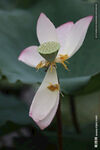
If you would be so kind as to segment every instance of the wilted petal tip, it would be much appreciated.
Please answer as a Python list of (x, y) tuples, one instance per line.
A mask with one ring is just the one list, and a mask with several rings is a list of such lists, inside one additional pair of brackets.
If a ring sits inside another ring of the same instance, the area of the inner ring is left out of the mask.
[[(23, 61), (24, 59), (23, 53), (24, 54), (26, 52), (26, 48), (23, 50), (22, 51), (19, 56), (18, 59), (19, 61)], [(30, 45), (30, 47), (31, 47), (31, 46)]]
[(44, 16), (44, 17), (48, 17), (42, 12), (41, 12), (38, 18), (37, 23), (38, 25), (38, 23), (40, 19), (40, 18)]
[(32, 113), (30, 112), (29, 112), (29, 117), (33, 118), (32, 117)]
[(36, 122), (36, 123), (41, 130), (43, 130), (48, 126), (43, 125), (45, 126), (39, 124), (39, 122)]
[(93, 18), (93, 16), (87, 16), (86, 19), (87, 17), (90, 21), (91, 22)]
[(92, 19), (94, 17), (92, 16), (93, 15), (89, 16), (88, 17)]
[(45, 126), (40, 126), (40, 129), (43, 130), (47, 127)]
[(20, 62), (21, 60), (21, 59), (23, 51), (22, 51), (19, 56), (18, 59)]
[(77, 21), (77, 22), (83, 19), (87, 20), (88, 23), (88, 21), (91, 22), (93, 18), (93, 16), (87, 16), (83, 18)]
[(47, 16), (42, 12), (41, 11), (40, 16), (44, 15), (42, 16)]

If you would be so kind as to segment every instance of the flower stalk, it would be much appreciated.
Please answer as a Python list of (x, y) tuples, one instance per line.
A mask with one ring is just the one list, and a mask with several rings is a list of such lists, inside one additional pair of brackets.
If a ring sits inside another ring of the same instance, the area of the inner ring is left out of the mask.
[(61, 101), (59, 101), (58, 109), (56, 114), (57, 122), (57, 127), (58, 141), (58, 150), (63, 150), (63, 137), (62, 139), (63, 135), (62, 124), (61, 109)]
[(79, 124), (77, 116), (76, 109), (75, 100), (73, 95), (71, 95), (69, 96), (70, 108), (72, 119), (73, 124), (76, 130), (77, 134), (80, 134), (81, 133)]

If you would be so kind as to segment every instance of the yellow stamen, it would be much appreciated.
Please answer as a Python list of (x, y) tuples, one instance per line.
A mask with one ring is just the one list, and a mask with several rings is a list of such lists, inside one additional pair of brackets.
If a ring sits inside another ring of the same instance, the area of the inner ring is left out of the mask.
[(50, 64), (51, 63), (46, 61), (45, 63), (45, 67), (48, 67)]
[(64, 55), (60, 54), (59, 57), (60, 60), (64, 61), (68, 59), (68, 55)]
[(40, 69), (40, 68), (44, 67), (44, 65), (42, 61), (36, 66), (36, 69)]
[(66, 64), (65, 63), (65, 62), (68, 63), (66, 60), (68, 59), (68, 55), (64, 55), (60, 54), (58, 57), (57, 59), (56, 57), (56, 61), (55, 59), (56, 63), (60, 63), (64, 66), (67, 71), (68, 69), (68, 68)]
[(69, 70), (66, 64), (62, 61), (61, 64), (66, 68), (64, 69)]
[(65, 61), (67, 64), (68, 62), (67, 63), (68, 55), (64, 55), (60, 54), (55, 60), (56, 61), (51, 62), (45, 61), (41, 61), (36, 67), (36, 69), (40, 69), (41, 68), (50, 66), (50, 69), (52, 73), (53, 67), (54, 66), (56, 66), (56, 63), (60, 63), (64, 66), (67, 71), (68, 69), (68, 68), (66, 64), (65, 65)]
[(44, 67), (48, 67), (50, 63), (46, 61), (43, 62), (42, 60), (36, 67), (36, 69), (39, 69)]
[(56, 66), (56, 64), (57, 63), (54, 62), (50, 63), (50, 69), (52, 73), (53, 67), (54, 66)]
[(50, 83), (50, 84), (47, 88), (52, 91), (59, 90), (59, 84), (54, 84)]

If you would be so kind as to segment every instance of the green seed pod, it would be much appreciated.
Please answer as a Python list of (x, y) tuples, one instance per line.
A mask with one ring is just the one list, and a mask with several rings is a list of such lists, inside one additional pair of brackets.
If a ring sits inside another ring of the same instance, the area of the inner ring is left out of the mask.
[(56, 57), (58, 52), (60, 48), (60, 44), (57, 42), (50, 41), (52, 42), (47, 42), (42, 44), (38, 47), (38, 51), (42, 57), (43, 57), (49, 62), (53, 62)]

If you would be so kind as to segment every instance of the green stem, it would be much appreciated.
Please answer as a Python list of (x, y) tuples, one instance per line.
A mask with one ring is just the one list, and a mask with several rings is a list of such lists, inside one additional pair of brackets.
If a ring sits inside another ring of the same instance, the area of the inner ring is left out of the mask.
[(70, 102), (69, 100), (70, 104), (70, 108), (72, 119), (72, 121), (77, 133), (80, 134), (81, 130), (80, 132), (80, 127), (78, 121), (77, 115), (76, 111), (75, 100), (73, 95), (70, 95), (69, 98)]
[(56, 116), (57, 118), (57, 126), (58, 140), (58, 147), (59, 145), (58, 150), (63, 150), (63, 145), (62, 132), (62, 125), (61, 112), (61, 102), (59, 102), (59, 104)]

